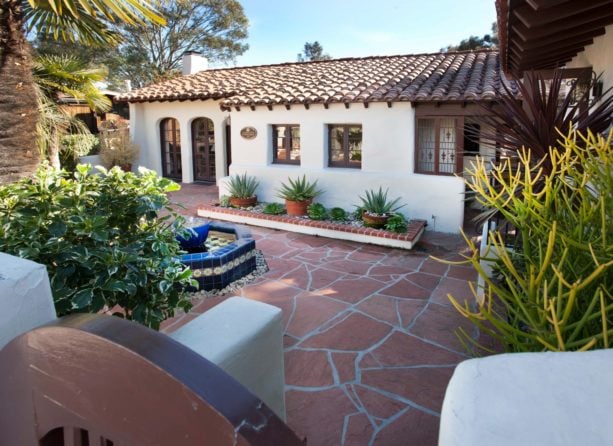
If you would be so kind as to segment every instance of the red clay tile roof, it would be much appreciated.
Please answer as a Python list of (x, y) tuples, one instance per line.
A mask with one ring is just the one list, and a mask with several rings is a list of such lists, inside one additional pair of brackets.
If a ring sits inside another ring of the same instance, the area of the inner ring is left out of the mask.
[(237, 106), (379, 102), (422, 101), (468, 101), (493, 100), (503, 93), (498, 51), (477, 51), (473, 52), (455, 52), (397, 56), (382, 56), (321, 61), (220, 69), (211, 69), (187, 76), (182, 76), (120, 95), (116, 100), (132, 102), (171, 101), (220, 99), (222, 110)]

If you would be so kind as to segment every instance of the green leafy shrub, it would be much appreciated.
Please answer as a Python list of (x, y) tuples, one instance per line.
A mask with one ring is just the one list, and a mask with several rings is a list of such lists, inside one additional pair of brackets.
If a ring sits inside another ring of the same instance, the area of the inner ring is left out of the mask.
[(311, 220), (324, 220), (329, 217), (325, 207), (320, 203), (314, 203), (309, 205), (307, 209), (307, 214)]
[[(535, 161), (529, 151), (520, 152), (518, 166), (514, 170), (507, 162), (491, 171), (497, 186), (492, 186), (488, 179), (488, 170), (482, 160), (470, 173), (474, 180), (467, 183), (481, 204), (496, 210), (519, 231), (519, 241), (513, 250), (508, 249), (501, 233), (493, 231), (489, 234), (487, 252), (482, 257), (477, 247), (467, 238), (472, 255), (466, 257), (484, 281), (484, 297), (478, 297), (476, 310), (468, 303), (460, 303), (450, 295), (453, 305), (485, 333), (500, 341), (508, 351), (579, 350), (610, 347), (613, 315), (613, 183), (612, 130), (607, 139), (590, 133), (587, 138), (572, 132), (555, 148), (551, 148), (547, 159), (548, 169), (542, 169), (543, 160)], [(491, 261), (496, 267), (492, 278), (484, 270), (480, 260)], [(472, 339), (462, 332), (461, 336), (467, 340)]]
[(228, 187), (228, 192), (230, 193), (231, 197), (244, 199), (254, 197), (259, 183), (256, 178), (252, 176), (248, 176), (246, 172), (242, 175), (234, 175), (229, 178)]
[(273, 215), (280, 215), (285, 213), (286, 211), (284, 206), (280, 203), (267, 203), (264, 207), (262, 211), (264, 214)]
[(330, 210), (330, 218), (335, 221), (345, 221), (347, 218), (347, 214), (345, 210), (339, 207), (335, 207)]
[(397, 213), (391, 215), (387, 221), (385, 225), (385, 229), (392, 232), (399, 233), (404, 233), (407, 231), (408, 225), (407, 221), (403, 214)]
[(366, 212), (376, 215), (389, 215), (405, 205), (398, 205), (400, 197), (390, 201), (387, 197), (388, 193), (388, 188), (384, 193), (381, 186), (378, 191), (370, 190), (365, 191), (365, 197), (359, 196), (362, 203), (361, 208)]
[(288, 183), (282, 183), (281, 187), (278, 191), (278, 197), (284, 199), (292, 201), (303, 201), (310, 200), (322, 194), (322, 191), (317, 189), (317, 180), (313, 182), (307, 181), (304, 174), (301, 179), (299, 176), (296, 180), (288, 177)]
[(60, 142), (60, 160), (62, 168), (73, 172), (80, 156), (98, 154), (100, 147), (98, 136), (92, 134), (69, 134), (61, 137)]
[[(44, 264), (49, 274), (56, 310), (59, 316), (75, 312), (98, 312), (106, 308), (122, 307), (125, 317), (157, 329), (162, 321), (173, 316), (176, 308), (187, 310), (192, 306), (181, 289), (184, 285), (198, 285), (191, 277), (191, 273), (177, 258), (180, 248), (175, 236), (181, 229), (182, 220), (166, 207), (169, 202), (166, 193), (180, 188), (177, 184), (167, 179), (158, 177), (155, 172), (142, 169), (139, 175), (124, 172), (117, 168), (108, 171), (101, 169), (101, 175), (89, 174), (90, 165), (78, 165), (73, 175), (41, 166), (33, 179), (25, 179), (17, 183), (0, 186), (0, 250)], [(165, 217), (159, 217), (158, 212), (164, 209), (168, 212)]]

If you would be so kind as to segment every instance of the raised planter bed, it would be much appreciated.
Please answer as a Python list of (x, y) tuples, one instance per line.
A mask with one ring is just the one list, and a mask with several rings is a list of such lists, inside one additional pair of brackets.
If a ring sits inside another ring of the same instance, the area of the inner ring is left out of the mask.
[(244, 210), (210, 205), (201, 205), (196, 213), (200, 216), (207, 218), (281, 230), (338, 239), (372, 244), (382, 246), (406, 249), (412, 249), (419, 240), (425, 229), (426, 220), (411, 220), (406, 233), (399, 234), (388, 231), (325, 221), (316, 221), (305, 218), (282, 215), (271, 215), (256, 213)]

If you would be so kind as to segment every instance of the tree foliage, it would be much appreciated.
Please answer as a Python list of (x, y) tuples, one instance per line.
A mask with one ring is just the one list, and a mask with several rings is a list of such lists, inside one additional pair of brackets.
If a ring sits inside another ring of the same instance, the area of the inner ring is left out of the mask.
[(465, 39), (461, 40), (459, 44), (455, 45), (449, 45), (445, 48), (441, 48), (441, 51), (445, 52), (454, 51), (477, 50), (482, 49), (492, 49), (497, 47), (498, 43), (498, 34), (497, 23), (494, 22), (491, 28), (493, 33), (484, 35), (481, 37), (472, 35)]
[(180, 73), (183, 52), (190, 50), (199, 52), (211, 62), (227, 63), (243, 53), (249, 48), (244, 42), (247, 36), (248, 20), (240, 3), (235, 0), (175, 0), (161, 3), (159, 9), (168, 22), (164, 27), (153, 24), (144, 27), (125, 24), (116, 28), (123, 37), (123, 41), (105, 61), (115, 81), (119, 79), (129, 79), (136, 88), (153, 82), (166, 79)]
[(298, 53), (297, 60), (300, 62), (309, 61), (330, 60), (331, 56), (323, 52), (323, 47), (317, 40), (312, 43), (306, 42), (304, 46), (303, 53)]
[(161, 24), (165, 21), (155, 12), (147, 0), (42, 0), (3, 0), (0, 5), (0, 181), (13, 181), (18, 178), (34, 174), (38, 161), (36, 146), (36, 128), (39, 108), (32, 73), (30, 49), (25, 40), (26, 32), (39, 33), (58, 39), (87, 42), (91, 44), (104, 45), (118, 41), (118, 36), (111, 31), (109, 24), (124, 21), (133, 24), (151, 21)]

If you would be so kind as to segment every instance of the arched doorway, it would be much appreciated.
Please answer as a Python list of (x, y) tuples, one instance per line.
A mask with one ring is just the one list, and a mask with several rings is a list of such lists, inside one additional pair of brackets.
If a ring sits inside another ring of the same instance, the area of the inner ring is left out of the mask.
[(179, 180), (182, 180), (181, 155), (180, 133), (179, 122), (173, 118), (166, 118), (161, 121), (160, 126), (161, 145), (162, 167), (162, 176)]
[(215, 163), (215, 143), (214, 126), (212, 120), (207, 118), (198, 118), (193, 120), (191, 126), (194, 181), (203, 182), (215, 182), (216, 178)]

